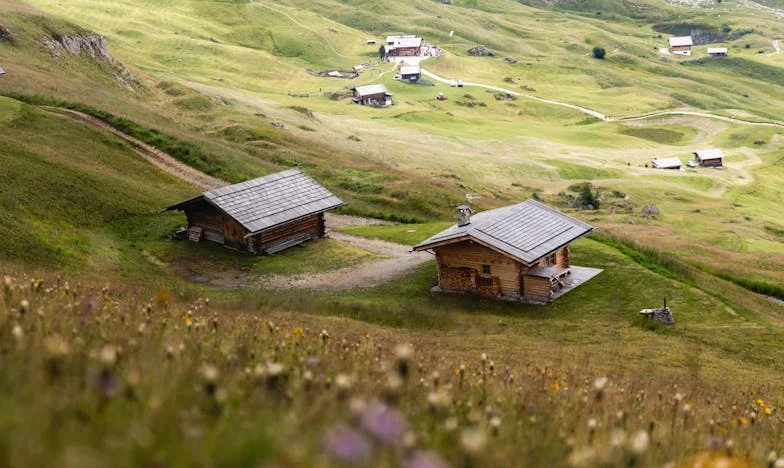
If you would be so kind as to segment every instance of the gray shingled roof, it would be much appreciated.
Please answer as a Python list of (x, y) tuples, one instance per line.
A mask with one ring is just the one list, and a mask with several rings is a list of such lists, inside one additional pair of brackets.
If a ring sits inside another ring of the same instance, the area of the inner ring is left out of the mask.
[(317, 182), (296, 168), (284, 171), (247, 181), (207, 191), (203, 195), (168, 208), (168, 210), (180, 210), (190, 203), (204, 199), (233, 218), (252, 234), (296, 219), (337, 208), (345, 203)]
[(705, 150), (699, 150), (694, 152), (698, 160), (702, 161), (710, 159), (721, 159), (724, 157), (723, 153), (721, 149), (709, 149)]
[(389, 94), (388, 90), (384, 84), (375, 84), (371, 85), (358, 86), (353, 88), (357, 93), (360, 97), (365, 96), (379, 94), (384, 93)]
[(591, 232), (595, 227), (571, 217), (532, 199), (518, 204), (478, 213), (471, 217), (471, 223), (460, 227), (455, 225), (415, 246), (413, 250), (426, 250), (438, 244), (456, 242), (471, 239), (478, 241), (530, 265), (567, 244)]

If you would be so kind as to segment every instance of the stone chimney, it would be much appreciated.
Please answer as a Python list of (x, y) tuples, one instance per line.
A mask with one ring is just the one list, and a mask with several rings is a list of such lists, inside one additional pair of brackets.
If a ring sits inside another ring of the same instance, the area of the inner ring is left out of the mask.
[(458, 219), (457, 223), (458, 227), (466, 226), (466, 225), (470, 224), (470, 219), (472, 211), (468, 205), (460, 205), (457, 209)]

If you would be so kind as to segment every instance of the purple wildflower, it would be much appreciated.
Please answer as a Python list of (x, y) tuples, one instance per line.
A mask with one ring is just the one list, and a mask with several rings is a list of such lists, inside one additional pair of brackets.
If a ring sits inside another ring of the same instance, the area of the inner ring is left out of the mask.
[(369, 463), (372, 455), (372, 446), (368, 438), (361, 433), (343, 425), (333, 426), (326, 431), (323, 440), (323, 445), (326, 452), (335, 460), (346, 463), (360, 465), (365, 465)]
[(443, 459), (436, 454), (432, 452), (417, 451), (410, 457), (406, 461), (403, 465), (403, 468), (448, 468), (449, 466)]
[(401, 442), (408, 426), (406, 421), (402, 415), (398, 410), (383, 403), (377, 402), (372, 402), (365, 410), (361, 416), (360, 421), (362, 428), (372, 435), (382, 443), (392, 445), (397, 444)]

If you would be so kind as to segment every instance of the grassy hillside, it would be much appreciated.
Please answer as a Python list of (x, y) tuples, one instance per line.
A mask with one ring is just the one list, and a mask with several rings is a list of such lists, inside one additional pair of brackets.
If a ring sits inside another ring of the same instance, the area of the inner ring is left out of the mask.
[[(254, 466), (261, 464), (397, 466), (424, 456), (453, 465), (586, 466), (651, 466), (733, 462), (739, 466), (762, 464), (780, 448), (784, 325), (781, 299), (784, 280), (784, 224), (780, 218), (784, 172), (784, 129), (693, 115), (663, 115), (637, 120), (601, 121), (574, 109), (480, 88), (404, 84), (393, 79), (392, 64), (375, 63), (378, 46), (365, 43), (399, 30), (419, 33), (443, 46), (447, 54), (423, 65), (441, 76), (499, 86), (547, 99), (588, 107), (614, 118), (659, 110), (708, 111), (751, 121), (781, 120), (783, 54), (772, 53), (771, 40), (784, 34), (776, 16), (730, 1), (688, 9), (663, 2), (456, 0), (449, 6), (433, 0), (196, 1), (17, 0), (0, 4), (0, 22), (11, 37), (0, 40), (0, 96), (0, 340), (4, 343), (0, 371), (0, 464), (7, 466), (213, 465)], [(252, 257), (211, 246), (170, 239), (184, 216), (158, 211), (200, 190), (155, 168), (122, 139), (53, 111), (50, 106), (83, 110), (205, 172), (232, 181), (298, 165), (350, 203), (348, 211), (407, 223), (343, 228), (346, 233), (413, 245), (451, 223), (452, 209), (470, 192), (479, 211), (535, 196), (598, 227), (596, 234), (573, 245), (573, 263), (603, 269), (600, 275), (546, 307), (432, 292), (437, 268), (432, 260), (395, 281), (375, 287), (322, 291), (264, 289), (266, 275), (309, 275), (380, 259), (380, 255), (325, 238), (274, 257)], [(661, 54), (667, 31), (696, 26), (702, 31), (719, 31), (731, 52), (730, 60), (706, 61), (702, 44), (690, 60)], [(658, 171), (645, 166), (655, 157), (691, 158), (693, 150), (720, 146), (727, 155), (723, 170)], [(387, 110), (356, 106), (344, 97), (348, 86), (379, 82), (388, 85), (396, 104)], [(105, 35), (113, 60), (53, 51), (51, 41), (94, 34)], [(639, 319), (639, 309), (658, 306), (666, 296), (677, 325), (665, 328)], [(589, 182), (600, 209), (580, 212), (568, 203)], [(356, 80), (317, 77), (312, 72), (349, 68), (360, 63), (368, 65)], [(494, 51), (491, 57), (470, 57), (466, 50), (480, 42)], [(608, 50), (605, 61), (590, 57), (595, 44)]]
[[(136, 75), (143, 87), (132, 92), (107, 77), (104, 69), (80, 57), (51, 57), (39, 44), (53, 30), (76, 28), (26, 7), (13, 7), (4, 20), (17, 38), (14, 45), (0, 44), (0, 53), (11, 72), (0, 81), (0, 91), (49, 95), (73, 103), (85, 104), (200, 147), (231, 180), (298, 164), (350, 202), (350, 212), (409, 221), (448, 219), (465, 192), (480, 193), (479, 208), (489, 208), (525, 198), (535, 192), (562, 208), (570, 185), (589, 179), (604, 195), (605, 208), (586, 217), (614, 234), (688, 258), (690, 262), (742, 277), (776, 283), (782, 280), (782, 258), (777, 247), (776, 181), (782, 131), (691, 117), (664, 117), (620, 123), (595, 122), (577, 111), (526, 99), (498, 100), (496, 93), (481, 89), (407, 85), (393, 80), (389, 63), (370, 67), (356, 80), (320, 78), (305, 71), (344, 68), (360, 62), (373, 62), (376, 51), (364, 42), (398, 30), (417, 32), (445, 47), (446, 56), (424, 62), (426, 67), (446, 77), (460, 77), (585, 106), (616, 116), (658, 109), (693, 108), (755, 120), (778, 118), (782, 88), (776, 78), (784, 54), (759, 53), (743, 44), (779, 36), (780, 23), (729, 2), (716, 11), (654, 5), (657, 11), (678, 13), (682, 19), (655, 16), (627, 22), (532, 8), (513, 1), (457, 2), (450, 6), (425, 1), (336, 3), (329, 0), (286, 4), (178, 1), (155, 5), (156, 16), (131, 1), (104, 3), (98, 9), (90, 2), (55, 3), (41, 0), (30, 3), (106, 35), (112, 52)], [(657, 31), (665, 24), (690, 24), (722, 32), (725, 22), (732, 31), (754, 30), (729, 42), (733, 57), (728, 61), (685, 60), (655, 52), (665, 41)], [(676, 156), (686, 159), (695, 148), (720, 146), (728, 153), (727, 170), (661, 174), (641, 167), (655, 157)], [(389, 109), (370, 109), (329, 97), (354, 83), (384, 82), (394, 94), (396, 105)], [(496, 52), (495, 57), (469, 57), (465, 51), (480, 41)], [(603, 62), (589, 57), (592, 45), (604, 45), (610, 53)], [(654, 203), (662, 209), (660, 217), (641, 216), (641, 208)], [(447, 102), (434, 101), (436, 92), (446, 93)], [(502, 59), (508, 55), (519, 59), (514, 65)], [(662, 246), (662, 236), (679, 240)]]

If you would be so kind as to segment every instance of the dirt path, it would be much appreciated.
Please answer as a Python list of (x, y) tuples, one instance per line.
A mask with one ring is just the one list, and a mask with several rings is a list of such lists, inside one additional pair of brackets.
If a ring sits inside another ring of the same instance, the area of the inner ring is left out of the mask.
[[(653, 112), (617, 118), (611, 118), (597, 111), (580, 106), (563, 102), (546, 99), (520, 92), (499, 87), (477, 83), (468, 82), (464, 82), (463, 87), (479, 87), (505, 93), (519, 97), (523, 97), (544, 103), (550, 104), (573, 109), (599, 119), (606, 122), (618, 122), (640, 120), (651, 118), (664, 115), (686, 115), (703, 117), (721, 120), (744, 125), (777, 127), (784, 128), (784, 124), (776, 122), (756, 122), (709, 113), (683, 110), (657, 111)], [(421, 70), (422, 74), (442, 83), (451, 84), (452, 80), (445, 79), (422, 68)]]
[(276, 12), (285, 16), (291, 21), (302, 28), (307, 30), (313, 33), (322, 38), (333, 53), (343, 58), (351, 59), (353, 58), (344, 55), (337, 51), (337, 50), (331, 42), (325, 35), (318, 31), (298, 21), (286, 12), (279, 9), (257, 1), (256, 0), (252, 0), (250, 2), (258, 5)]
[(101, 120), (77, 111), (54, 107), (44, 107), (46, 109), (72, 119), (109, 132), (131, 144), (132, 149), (142, 157), (163, 171), (203, 189), (210, 189), (226, 185), (226, 182), (208, 175), (181, 162), (164, 152), (118, 130)]
[(371, 287), (383, 284), (406, 275), (414, 268), (433, 258), (432, 255), (422, 252), (409, 252), (410, 247), (385, 241), (348, 235), (336, 232), (331, 232), (328, 237), (344, 243), (391, 258), (371, 263), (366, 263), (329, 272), (297, 275), (273, 275), (254, 279), (244, 285), (246, 287), (253, 287), (265, 289), (304, 289), (321, 291), (332, 290), (343, 290), (361, 287)]
[[(391, 258), (376, 262), (362, 264), (329, 272), (304, 275), (279, 275), (259, 277), (249, 277), (237, 272), (229, 271), (210, 282), (216, 286), (230, 288), (241, 286), (271, 289), (290, 289), (337, 290), (380, 285), (403, 276), (419, 265), (433, 257), (423, 252), (409, 253), (409, 246), (340, 233), (331, 231), (329, 237), (338, 241)], [(107, 131), (131, 144), (134, 151), (146, 160), (162, 170), (172, 175), (203, 189), (209, 189), (225, 185), (226, 182), (210, 176), (180, 162), (171, 156), (112, 127), (105, 122), (83, 113), (67, 109), (52, 107), (45, 107), (51, 111), (91, 126)], [(381, 224), (388, 224), (381, 220), (326, 213), (326, 223), (329, 230), (346, 226)]]
[[(541, 98), (528, 94), (499, 87), (477, 83), (466, 82), (462, 83), (464, 87), (479, 87), (505, 93), (515, 96), (523, 97), (545, 103), (571, 108), (605, 121), (609, 121), (610, 119), (600, 112), (583, 107), (571, 104)], [(422, 74), (442, 83), (451, 84), (452, 80), (445, 79), (422, 68), (421, 71)]]

